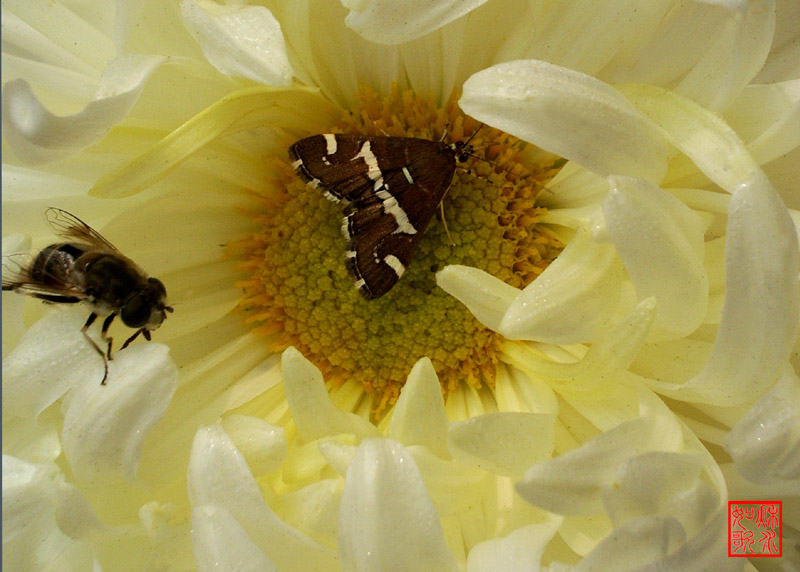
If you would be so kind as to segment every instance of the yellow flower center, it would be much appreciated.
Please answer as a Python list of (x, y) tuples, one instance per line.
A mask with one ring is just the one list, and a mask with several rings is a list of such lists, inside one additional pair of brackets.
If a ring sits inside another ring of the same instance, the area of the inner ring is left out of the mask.
[[(354, 380), (375, 396), (374, 408), (377, 412), (396, 399), (409, 372), (419, 357), (430, 357), (446, 392), (465, 382), (470, 385), (493, 384), (501, 337), (477, 322), (467, 308), (436, 286), (435, 273), (447, 265), (460, 264), (479, 268), (518, 288), (527, 285), (557, 256), (563, 245), (536, 227), (545, 209), (535, 206), (535, 198), (558, 169), (555, 164), (531, 165), (524, 163), (527, 144), (485, 125), (470, 142), (475, 155), (459, 167), (443, 200), (444, 220), (438, 215), (430, 223), (408, 268), (397, 284), (386, 295), (368, 302), (358, 293), (345, 265), (346, 241), (341, 232), (342, 205), (328, 201), (320, 190), (311, 188), (295, 174), (286, 157), (275, 159), (276, 181), (257, 220), (263, 230), (247, 242), (248, 259), (243, 266), (253, 277), (241, 283), (245, 295), (240, 305), (248, 321), (270, 337), (275, 352), (294, 345), (334, 383)], [(438, 140), (444, 135), (450, 141), (466, 140), (480, 125), (460, 112), (454, 99), (438, 110), (432, 99), (395, 91), (384, 100), (369, 90), (361, 89), (356, 108), (334, 125), (320, 126), (320, 133), (332, 132), (415, 137)]]

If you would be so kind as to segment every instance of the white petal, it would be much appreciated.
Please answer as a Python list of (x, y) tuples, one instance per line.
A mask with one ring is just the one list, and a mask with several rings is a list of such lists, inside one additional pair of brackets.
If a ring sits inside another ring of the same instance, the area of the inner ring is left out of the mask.
[(247, 534), (227, 510), (216, 505), (203, 505), (193, 508), (191, 517), (192, 541), (198, 572), (226, 571), (237, 572), (279, 572), (250, 539)]
[(97, 479), (112, 479), (120, 476), (130, 480), (134, 479), (140, 456), (142, 444), (148, 432), (163, 416), (177, 387), (178, 375), (177, 368), (170, 358), (168, 346), (152, 342), (137, 344), (114, 354), (114, 359), (110, 361), (107, 385), (102, 385), (94, 378), (87, 379), (72, 389), (63, 403), (64, 421), (62, 440), (65, 453), (74, 473), (80, 478), (90, 481)]
[[(64, 485), (59, 480), (58, 471), (54, 464), (32, 464), (8, 455), (2, 456), (3, 538), (3, 568), (9, 570), (59, 570), (79, 572), (93, 569), (94, 553), (90, 543), (71, 538), (57, 525), (56, 514)], [(86, 502), (73, 504), (78, 510), (73, 516), (69, 532), (82, 531), (95, 525), (96, 521), (91, 511), (85, 512)]]
[(42, 463), (55, 461), (60, 455), (62, 451), (60, 436), (60, 421), (42, 422), (33, 417), (19, 417), (5, 410), (2, 416), (2, 443), (4, 453), (16, 456), (30, 462)]
[(621, 265), (612, 246), (593, 242), (587, 231), (580, 230), (555, 261), (534, 281), (523, 290), (510, 306), (500, 325), (498, 331), (508, 339), (526, 339), (561, 344), (574, 344), (593, 340), (611, 319), (615, 311), (621, 287), (623, 272)]
[(766, 391), (777, 379), (794, 343), (800, 316), (800, 292), (797, 281), (800, 265), (797, 239), (792, 221), (774, 189), (763, 176), (758, 176), (734, 190), (728, 219), (726, 250), (726, 294), (719, 331), (710, 357), (703, 371), (684, 385), (686, 393), (706, 403), (731, 405), (744, 402)]
[(720, 110), (748, 84), (763, 66), (771, 46), (775, 23), (775, 8), (773, 2), (742, 2), (737, 0), (725, 1), (731, 10), (721, 30), (716, 33), (710, 48), (678, 85), (675, 90), (713, 110)]
[(758, 401), (729, 433), (724, 444), (725, 449), (733, 459), (737, 471), (751, 481), (765, 484), (777, 479), (786, 480), (800, 480), (800, 394), (800, 380), (788, 367), (777, 384)]
[(725, 111), (725, 118), (731, 126), (747, 143), (748, 149), (756, 161), (761, 165), (784, 156), (800, 147), (800, 94), (800, 78), (775, 84), (747, 86)]
[(703, 464), (703, 458), (698, 454), (688, 454), (671, 452), (655, 451), (641, 454), (623, 462), (617, 467), (615, 477), (611, 485), (603, 491), (604, 502), (609, 516), (614, 524), (619, 524), (652, 514), (664, 514), (663, 508), (671, 499), (692, 488), (699, 477)]
[(345, 433), (350, 433), (359, 436), (375, 436), (379, 434), (376, 427), (363, 418), (338, 408), (332, 403), (320, 371), (295, 348), (291, 347), (283, 352), (281, 366), (286, 398), (299, 434), (307, 442), (323, 437)]
[(97, 99), (87, 104), (83, 110), (73, 115), (59, 117), (49, 112), (39, 101), (25, 80), (20, 79), (9, 82), (3, 86), (2, 115), (4, 136), (15, 154), (26, 163), (37, 164), (51, 161), (70, 155), (102, 139), (112, 126), (124, 118), (136, 102), (149, 76), (165, 59), (158, 56), (128, 56), (110, 62), (98, 87)]
[(284, 89), (266, 86), (258, 86), (233, 92), (196, 115), (145, 152), (102, 175), (89, 192), (93, 196), (101, 196), (105, 198), (130, 196), (157, 182), (186, 160), (199, 149), (221, 136), (274, 124), (288, 130), (308, 131), (321, 124), (327, 124), (332, 121), (332, 105), (319, 95), (319, 90), (297, 86)]
[(436, 274), (437, 285), (463, 303), (483, 325), (493, 330), (497, 330), (503, 317), (511, 304), (520, 291), (489, 274), (476, 268), (458, 265), (449, 265)]
[[(35, 417), (74, 386), (85, 380), (92, 380), (98, 387), (103, 376), (103, 360), (91, 346), (80, 332), (89, 314), (86, 308), (80, 307), (52, 311), (34, 324), (24, 335), (19, 344), (3, 361), (3, 380), (2, 391), (4, 408), (22, 417)], [(14, 293), (4, 293), (2, 297), (18, 295)]]
[(269, 10), (262, 6), (223, 5), (207, 0), (184, 0), (181, 4), (181, 11), (185, 23), (200, 45), (205, 56), (214, 67), (224, 74), (236, 77), (243, 77), (257, 82), (275, 86), (288, 86), (292, 80), (292, 70), (288, 60), (285, 43), (280, 24)]
[(740, 185), (751, 178), (759, 170), (754, 160), (738, 136), (720, 117), (694, 102), (675, 93), (653, 86), (636, 85), (623, 87), (622, 91), (638, 110), (647, 115), (669, 141), (692, 160), (705, 175), (721, 187), (731, 193)]
[(288, 452), (288, 445), (283, 428), (269, 423), (259, 418), (241, 415), (228, 415), (221, 420), (223, 427), (244, 457), (253, 473), (257, 475), (267, 474), (278, 469)]
[[(23, 307), (26, 297), (5, 292), (2, 296), (2, 357), (7, 356), (18, 343), (27, 328), (23, 318)], [(16, 234), (11, 234), (2, 238), (3, 274), (15, 271), (12, 267), (15, 256), (10, 256), (30, 252), (31, 239), (28, 235)], [(3, 169), (3, 188), (7, 188), (5, 177), (8, 171), (4, 164)], [(7, 214), (6, 206), (7, 202), (4, 199), (3, 214)], [(4, 216), (3, 225), (7, 230), (6, 221)], [(23, 254), (24, 260), (28, 260), (26, 254)], [(2, 198), (7, 199), (7, 194)]]
[(479, 543), (470, 550), (467, 562), (467, 572), (538, 572), (541, 568), (541, 558), (546, 546), (556, 533), (562, 521), (561, 517), (551, 516), (547, 522), (527, 525), (519, 528), (502, 538), (497, 538)]
[(559, 457), (535, 464), (530, 467), (516, 487), (520, 496), (535, 505), (560, 514), (569, 515), (591, 514), (603, 511), (602, 489), (612, 483), (619, 465), (636, 454), (651, 450), (671, 450), (681, 438), (680, 428), (663, 414), (662, 419), (650, 417), (627, 421)]
[(377, 570), (388, 572), (415, 572), (420, 570), (455, 571), (459, 568), (447, 547), (439, 517), (412, 457), (399, 443), (386, 439), (370, 439), (363, 440), (348, 471), (342, 496), (339, 529), (339, 554), (344, 570), (350, 572), (371, 572)]
[(741, 570), (741, 564), (727, 556), (725, 510), (720, 509), (704, 516), (698, 533), (687, 539), (684, 530), (676, 520), (669, 517), (651, 516), (633, 520), (616, 529), (581, 561), (581, 570), (682, 570), (701, 571), (712, 570), (724, 572)]
[(760, 170), (737, 135), (721, 118), (689, 100), (657, 88), (639, 86), (625, 89), (627, 96), (663, 130), (666, 137), (684, 153), (713, 181), (732, 194), (727, 227), (725, 301), (718, 334), (709, 360), (701, 373), (681, 387), (659, 389), (667, 393), (682, 392), (688, 398), (721, 405), (741, 403), (764, 392), (779, 376), (783, 360), (787, 358), (797, 332), (800, 313), (800, 289), (796, 286), (800, 265), (796, 229), (778, 194)]
[(601, 175), (622, 174), (658, 182), (666, 171), (666, 149), (663, 138), (647, 119), (643, 116), (618, 92), (608, 85), (588, 75), (537, 60), (525, 60), (499, 64), (475, 74), (464, 83), (460, 106), (469, 115), (577, 163)]
[(333, 552), (288, 525), (277, 516), (266, 503), (243, 457), (221, 426), (212, 426), (198, 430), (193, 443), (189, 465), (187, 482), (189, 497), (192, 506), (217, 505), (225, 509), (239, 524), (258, 548), (281, 572), (322, 571), (337, 571), (336, 557)]
[(293, 523), (299, 528), (326, 546), (335, 546), (337, 542), (339, 513), (339, 503), (342, 491), (342, 479), (337, 478), (325, 479), (314, 482), (298, 490), (282, 495), (281, 500), (282, 517), (288, 522)]
[(635, 570), (675, 552), (686, 540), (685, 533), (679, 523), (671, 517), (648, 516), (631, 521), (616, 529), (582, 560), (581, 565), (590, 570)]
[(435, 30), (466, 14), (485, 3), (488, 0), (341, 0), (343, 5), (351, 10), (345, 20), (347, 25), (366, 39), (381, 44), (398, 44), (410, 41)]
[(554, 446), (555, 425), (556, 415), (515, 412), (499, 412), (482, 415), (451, 424), (448, 439), (452, 454), (463, 463), (475, 464), (484, 470), (506, 476), (520, 476), (529, 466), (550, 456)]
[(447, 446), (447, 422), (441, 388), (437, 375), (429, 358), (422, 358), (413, 367), (394, 407), (387, 434), (391, 438), (399, 441), (406, 445), (421, 445), (426, 447), (433, 453), (443, 458), (449, 458)]
[(611, 189), (602, 206), (609, 234), (635, 286), (639, 298), (656, 297), (657, 311), (654, 327), (676, 337), (683, 337), (696, 329), (706, 316), (708, 293), (708, 279), (703, 265), (704, 255), (704, 226), (699, 216), (671, 195), (650, 183), (625, 177), (610, 177)]

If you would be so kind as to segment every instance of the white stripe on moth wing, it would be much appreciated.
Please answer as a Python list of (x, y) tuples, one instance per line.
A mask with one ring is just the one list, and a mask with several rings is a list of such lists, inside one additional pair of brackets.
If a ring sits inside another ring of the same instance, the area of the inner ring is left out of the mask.
[(389, 267), (393, 269), (399, 279), (404, 274), (405, 268), (401, 261), (397, 257), (393, 255), (386, 255), (383, 260)]
[(368, 168), (367, 175), (371, 180), (376, 181), (383, 176), (378, 165), (377, 159), (371, 149), (370, 141), (365, 141), (359, 152), (351, 161), (354, 161), (360, 158), (363, 158)]
[(382, 189), (377, 191), (376, 196), (382, 200), (384, 212), (394, 217), (398, 227), (392, 234), (400, 233), (415, 234), (417, 231), (410, 222), (405, 212), (400, 206), (396, 199), (387, 191)]
[(335, 134), (324, 134), (323, 136), (326, 142), (326, 149), (327, 155), (332, 155), (336, 153), (338, 147)]

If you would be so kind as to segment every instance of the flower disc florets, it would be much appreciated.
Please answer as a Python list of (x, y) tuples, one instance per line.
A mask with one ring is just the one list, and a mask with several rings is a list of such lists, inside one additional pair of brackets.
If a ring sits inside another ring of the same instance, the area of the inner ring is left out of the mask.
[(430, 357), (446, 392), (464, 382), (473, 386), (493, 383), (501, 337), (480, 324), (463, 305), (436, 286), (435, 272), (454, 263), (479, 268), (516, 287), (525, 287), (555, 258), (563, 246), (536, 224), (545, 211), (534, 200), (557, 169), (553, 163), (538, 166), (527, 163), (528, 145), (496, 129), (481, 125), (461, 112), (453, 100), (438, 109), (432, 99), (395, 91), (385, 100), (362, 88), (356, 108), (335, 125), (320, 126), (320, 132), (355, 133), (373, 136), (397, 136), (462, 141), (471, 137), (472, 156), (458, 167), (443, 201), (444, 218), (439, 214), (429, 225), (406, 272), (392, 290), (376, 300), (363, 300), (345, 266), (346, 241), (341, 234), (342, 205), (327, 201), (321, 192), (306, 185), (294, 172), (286, 158), (275, 159), (276, 181), (258, 220), (263, 230), (248, 242), (249, 259), (244, 266), (253, 276), (244, 282), (245, 297), (239, 306), (260, 331), (272, 336), (275, 351), (294, 346), (318, 366), (330, 381), (355, 380), (376, 396), (376, 410), (394, 401), (413, 364), (422, 356)]

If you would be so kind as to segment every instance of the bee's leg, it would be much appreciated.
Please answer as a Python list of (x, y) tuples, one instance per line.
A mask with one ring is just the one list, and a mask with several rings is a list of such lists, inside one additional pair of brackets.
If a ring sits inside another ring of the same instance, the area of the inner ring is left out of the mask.
[(81, 331), (84, 336), (94, 348), (101, 356), (104, 362), (104, 376), (101, 382), (101, 385), (105, 385), (108, 374), (108, 364), (105, 353), (100, 348), (94, 340), (88, 335), (88, 329), (94, 322), (98, 316), (95, 312), (92, 312), (81, 330)]
[(145, 337), (149, 339), (149, 336), (147, 332), (148, 331), (143, 328), (138, 330), (131, 336), (131, 337), (127, 339), (121, 348), (122, 349), (124, 349), (132, 342), (143, 332), (145, 332)]
[(113, 338), (107, 336), (108, 330), (111, 324), (116, 317), (116, 313), (112, 313), (104, 320), (101, 332), (101, 338), (107, 342), (107, 351), (106, 355), (109, 360), (113, 358), (111, 354), (113, 341)]

